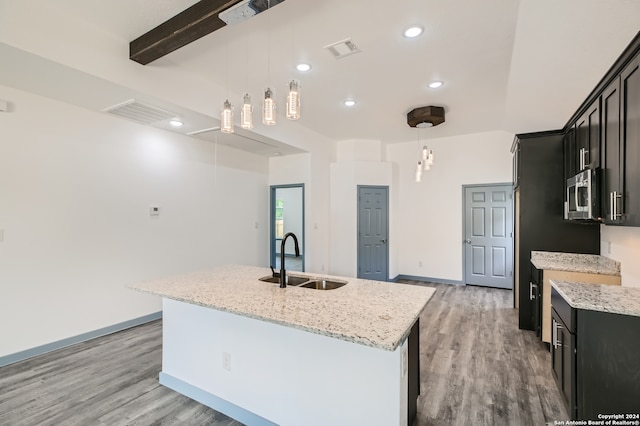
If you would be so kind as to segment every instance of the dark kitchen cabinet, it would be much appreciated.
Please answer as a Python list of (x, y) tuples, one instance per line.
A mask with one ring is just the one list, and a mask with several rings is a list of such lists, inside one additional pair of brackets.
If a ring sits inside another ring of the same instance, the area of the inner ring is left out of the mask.
[(621, 112), (621, 123), (620, 136), (622, 140), (623, 153), (622, 190), (621, 206), (615, 209), (622, 214), (622, 221), (624, 225), (633, 226), (640, 226), (640, 52), (621, 73), (620, 82)]
[(574, 330), (570, 328), (557, 311), (553, 308), (552, 313), (552, 340), (551, 349), (552, 371), (555, 380), (559, 390), (563, 398), (569, 415), (572, 419), (576, 419), (576, 382), (575, 378), (576, 370), (576, 340)]
[[(616, 78), (604, 91), (602, 97), (602, 187), (602, 212), (604, 224), (619, 224), (624, 210), (622, 197), (623, 191), (623, 179), (624, 149), (620, 135), (621, 124), (620, 115), (620, 78)], [(616, 214), (615, 208), (620, 208), (620, 214)]]
[(600, 99), (598, 98), (593, 102), (575, 123), (575, 137), (576, 155), (574, 158), (577, 172), (587, 169), (594, 169), (600, 166)]
[(575, 128), (571, 127), (565, 134), (563, 139), (564, 151), (564, 184), (569, 179), (575, 176), (578, 172), (577, 167), (577, 154), (575, 132)]
[(565, 180), (585, 168), (593, 169), (600, 168), (595, 176), (599, 176), (598, 189), (595, 199), (599, 201), (602, 222), (608, 225), (640, 226), (640, 31), (614, 63), (606, 74), (570, 119), (564, 129), (565, 138), (564, 145)]
[(532, 250), (593, 254), (599, 254), (600, 246), (599, 224), (589, 223), (584, 224), (564, 220), (565, 183), (564, 179), (563, 142), (563, 134), (560, 130), (516, 135), (511, 151), (514, 155), (514, 167), (517, 184), (514, 193), (515, 210), (514, 219), (514, 251), (515, 279), (514, 306), (519, 309), (519, 329), (534, 330), (535, 300), (530, 299), (531, 255)]
[(602, 202), (603, 222), (610, 225), (619, 225), (640, 226), (640, 56), (636, 56), (634, 60), (629, 63), (616, 79), (607, 86), (602, 95), (602, 116), (603, 176), (601, 188), (603, 193)]
[(408, 338), (408, 400), (407, 405), (408, 421), (407, 425), (413, 425), (417, 416), (417, 400), (420, 394), (420, 353), (419, 340), (420, 331), (419, 318), (413, 325)]
[(607, 413), (626, 414), (638, 414), (640, 395), (640, 356), (640, 317), (604, 312), (572, 308), (566, 300), (553, 287), (551, 296), (553, 309), (552, 324), (552, 343), (551, 348), (552, 372), (572, 420), (597, 420), (599, 414)]
[(529, 285), (529, 297), (532, 305), (531, 318), (533, 329), (538, 337), (542, 337), (542, 311), (543, 271), (536, 268), (532, 264), (531, 269), (531, 277)]

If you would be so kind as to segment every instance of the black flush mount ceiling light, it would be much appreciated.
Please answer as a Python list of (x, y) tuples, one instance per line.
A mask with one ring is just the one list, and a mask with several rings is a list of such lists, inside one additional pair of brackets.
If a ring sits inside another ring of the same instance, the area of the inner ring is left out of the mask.
[[(409, 126), (420, 129), (432, 127), (441, 124), (445, 121), (445, 113), (443, 107), (433, 106), (426, 106), (413, 109), (407, 115), (407, 122)], [(420, 148), (419, 159), (416, 167), (415, 182), (422, 182), (423, 171), (429, 171), (434, 163), (434, 155), (433, 150), (429, 149), (426, 144), (422, 146), (420, 139), (420, 133), (417, 141)]]

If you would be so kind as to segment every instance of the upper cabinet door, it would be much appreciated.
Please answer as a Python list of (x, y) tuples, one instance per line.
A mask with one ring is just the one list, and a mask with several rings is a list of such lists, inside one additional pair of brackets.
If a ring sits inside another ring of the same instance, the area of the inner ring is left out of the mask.
[(623, 210), (622, 189), (622, 156), (623, 152), (620, 135), (621, 124), (620, 115), (620, 78), (618, 77), (605, 89), (602, 95), (602, 155), (601, 159), (602, 177), (602, 203), (603, 221), (607, 224), (616, 224), (621, 223), (622, 215), (616, 212), (618, 208), (621, 214)]
[(579, 171), (589, 168), (594, 169), (600, 165), (600, 101), (599, 98), (593, 102), (581, 117), (577, 121), (575, 126), (576, 132), (576, 169)]
[(623, 150), (622, 156), (623, 160), (623, 195), (621, 200), (623, 205), (619, 206), (618, 212), (624, 214), (623, 221), (625, 225), (634, 226), (640, 226), (640, 53), (625, 67), (621, 74), (620, 83), (621, 111), (621, 121), (620, 134)]
[(563, 138), (564, 154), (564, 184), (566, 185), (567, 180), (573, 177), (577, 174), (577, 154), (575, 132), (574, 126), (567, 131)]

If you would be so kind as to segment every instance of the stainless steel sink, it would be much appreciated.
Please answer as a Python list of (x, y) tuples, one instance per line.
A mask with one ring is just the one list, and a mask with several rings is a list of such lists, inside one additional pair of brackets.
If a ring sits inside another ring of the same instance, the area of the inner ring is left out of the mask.
[(301, 285), (300, 287), (315, 289), (320, 290), (330, 290), (339, 288), (347, 284), (347, 282), (321, 279), (316, 279), (318, 280), (313, 280)]
[[(297, 286), (303, 283), (308, 282), (311, 278), (306, 277), (302, 277), (287, 275), (287, 285), (292, 286)], [(258, 279), (262, 281), (270, 283), (280, 283), (280, 277), (266, 276)]]

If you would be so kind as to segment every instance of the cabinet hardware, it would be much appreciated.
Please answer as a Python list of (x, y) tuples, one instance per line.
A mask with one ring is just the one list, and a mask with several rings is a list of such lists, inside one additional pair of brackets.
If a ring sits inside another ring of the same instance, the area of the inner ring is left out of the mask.
[(618, 220), (618, 219), (623, 217), (623, 214), (619, 214), (617, 210), (618, 200), (622, 198), (622, 194), (618, 194), (618, 192), (613, 190), (610, 194), (610, 212), (611, 210), (610, 219), (613, 221)]
[(559, 347), (563, 346), (558, 340), (558, 331), (559, 329), (563, 329), (555, 319), (552, 319), (552, 341), (553, 347), (557, 349)]
[(530, 282), (530, 295), (529, 293), (530, 300), (534, 300), (533, 289), (533, 284), (534, 283)]

